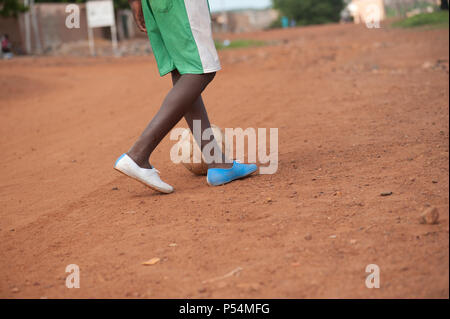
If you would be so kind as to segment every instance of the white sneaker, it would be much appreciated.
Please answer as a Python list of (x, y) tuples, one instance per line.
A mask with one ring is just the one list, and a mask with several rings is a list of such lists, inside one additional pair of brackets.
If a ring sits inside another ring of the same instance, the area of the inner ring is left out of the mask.
[(122, 154), (117, 160), (114, 166), (114, 170), (115, 169), (129, 177), (130, 177), (136, 180), (153, 189), (163, 193), (172, 193), (174, 188), (161, 180), (159, 175), (159, 171), (155, 168), (149, 169), (142, 168), (137, 165), (127, 154)]

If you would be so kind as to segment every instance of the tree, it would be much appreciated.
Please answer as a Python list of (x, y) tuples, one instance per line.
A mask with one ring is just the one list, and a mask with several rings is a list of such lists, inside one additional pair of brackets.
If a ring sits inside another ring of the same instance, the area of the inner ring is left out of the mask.
[(23, 1), (21, 0), (0, 0), (0, 16), (3, 17), (16, 17), (18, 13), (26, 11), (26, 7), (23, 5)]
[(332, 22), (338, 22), (340, 19), (340, 14), (344, 7), (344, 1), (342, 0), (273, 0), (274, 8), (279, 10), (283, 15), (295, 20), (298, 25), (322, 24)]

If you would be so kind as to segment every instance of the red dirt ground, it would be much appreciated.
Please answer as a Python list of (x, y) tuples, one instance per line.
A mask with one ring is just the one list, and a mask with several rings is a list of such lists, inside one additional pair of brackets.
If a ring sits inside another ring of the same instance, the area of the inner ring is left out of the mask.
[[(449, 29), (421, 30), (368, 29), (351, 25), (335, 25), (239, 35), (243, 38), (274, 40), (266, 47), (221, 51), (223, 68), (205, 94), (212, 122), (222, 127), (279, 127), (279, 169), (276, 175), (260, 175), (217, 188), (208, 187), (203, 177), (197, 177), (169, 161), (169, 151), (174, 142), (166, 138), (151, 160), (162, 173), (162, 177), (177, 188), (173, 195), (160, 195), (112, 170), (115, 159), (129, 148), (159, 106), (170, 85), (169, 78), (159, 79), (153, 57), (103, 58), (23, 58), (0, 62), (0, 116), (2, 160), (0, 164), (0, 297), (17, 298), (173, 298), (260, 298), (375, 298), (449, 298), (449, 119)], [(374, 263), (381, 269), (381, 289), (365, 288), (366, 265)], [(66, 265), (77, 264), (81, 270), (81, 289), (65, 288)], [(419, 225), (418, 216), (430, 204), (440, 210), (439, 225)], [(204, 283), (229, 272), (241, 266), (240, 275)], [(155, 266), (142, 266), (142, 262), (154, 257), (162, 258)], [(380, 197), (384, 191), (393, 191), (393, 196)]]

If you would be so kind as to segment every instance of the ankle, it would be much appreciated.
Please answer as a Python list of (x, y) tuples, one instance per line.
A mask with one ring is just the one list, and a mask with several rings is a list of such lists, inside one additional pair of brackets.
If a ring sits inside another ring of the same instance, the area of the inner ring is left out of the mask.
[(208, 169), (218, 168), (227, 169), (228, 169), (233, 167), (233, 163), (210, 163), (212, 164), (208, 164)]
[(144, 157), (137, 155), (130, 151), (126, 153), (140, 168), (149, 169), (153, 168), (152, 167), (152, 166), (149, 162), (148, 157), (146, 160)]

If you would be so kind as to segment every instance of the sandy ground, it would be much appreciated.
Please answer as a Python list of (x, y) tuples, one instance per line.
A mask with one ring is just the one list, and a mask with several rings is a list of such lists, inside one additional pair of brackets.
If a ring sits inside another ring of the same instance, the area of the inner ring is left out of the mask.
[[(0, 62), (0, 142), (2, 154), (0, 165), (0, 297), (17, 298), (243, 298), (390, 298), (449, 298), (449, 120), (449, 30), (371, 30), (347, 24), (240, 35), (245, 38), (264, 39), (272, 43), (266, 47), (221, 51), (223, 68), (205, 94), (212, 122), (222, 127), (279, 127), (279, 169), (276, 175), (259, 175), (218, 188), (208, 187), (204, 178), (191, 175), (186, 169), (170, 162), (169, 151), (174, 142), (166, 138), (154, 154), (151, 162), (162, 172), (162, 177), (177, 188), (172, 195), (160, 195), (112, 170), (115, 159), (129, 148), (159, 106), (170, 85), (169, 78), (159, 79), (153, 57), (103, 58), (23, 58)], [(65, 266), (76, 263), (80, 267), (81, 289), (67, 289)], [(381, 289), (366, 289), (366, 265), (377, 264), (381, 272)], [(441, 221), (436, 225), (420, 225), (417, 217), (429, 205), (438, 207)], [(142, 262), (154, 257), (162, 259), (156, 266), (142, 266)], [(239, 268), (243, 269), (231, 277), (209, 281)], [(382, 197), (381, 192), (393, 192), (392, 196)]]

